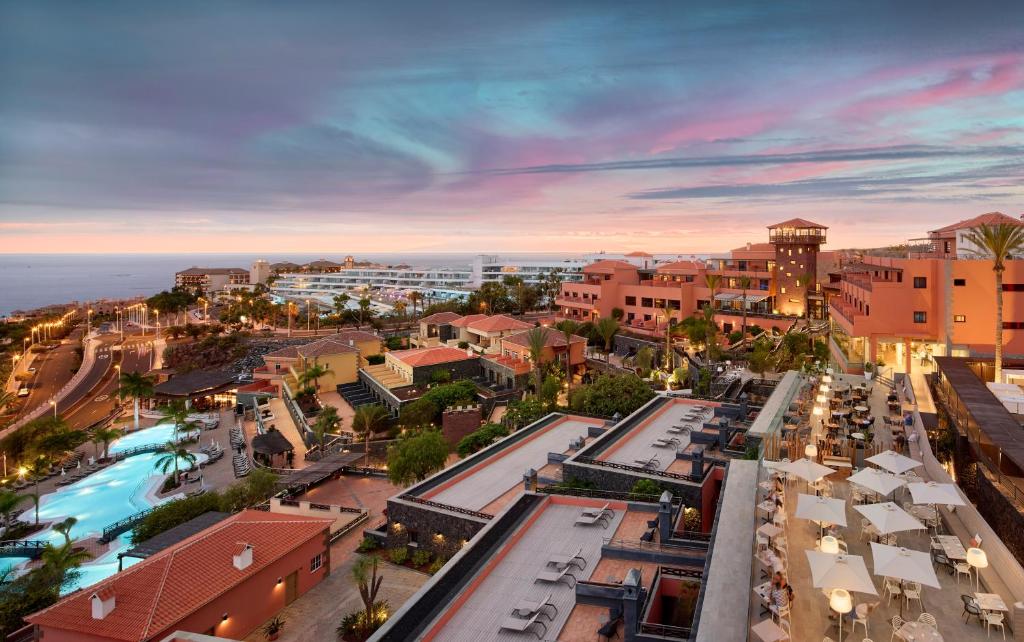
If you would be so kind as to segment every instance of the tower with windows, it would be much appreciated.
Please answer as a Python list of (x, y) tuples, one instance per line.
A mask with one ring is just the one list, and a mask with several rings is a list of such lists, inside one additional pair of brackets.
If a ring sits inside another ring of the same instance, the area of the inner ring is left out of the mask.
[(774, 311), (780, 315), (805, 316), (809, 308), (811, 318), (823, 318), (823, 302), (818, 288), (817, 275), (818, 255), (821, 245), (825, 243), (827, 227), (801, 218), (795, 218), (769, 226), (769, 242), (775, 247), (775, 262), (773, 270), (773, 278), (775, 303)]

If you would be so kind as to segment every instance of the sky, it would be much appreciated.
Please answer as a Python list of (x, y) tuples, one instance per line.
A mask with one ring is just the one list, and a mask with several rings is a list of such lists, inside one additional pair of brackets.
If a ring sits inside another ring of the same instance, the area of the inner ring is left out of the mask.
[(1024, 214), (1024, 2), (873, 2), (620, 2), (311, 2), (127, 2), (0, 2), (0, 252), (319, 252), (330, 256), (364, 252), (586, 252), (590, 251), (711, 252), (767, 240), (766, 225), (797, 216), (830, 226), (828, 248), (879, 246), (921, 236), (928, 230), (988, 211)]

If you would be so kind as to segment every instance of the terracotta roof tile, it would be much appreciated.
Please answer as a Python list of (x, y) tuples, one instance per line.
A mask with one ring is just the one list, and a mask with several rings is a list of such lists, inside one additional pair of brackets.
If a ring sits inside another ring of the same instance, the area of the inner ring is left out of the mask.
[(932, 234), (939, 234), (958, 230), (975, 228), (985, 224), (990, 225), (1006, 224), (1015, 225), (1024, 225), (1024, 221), (1004, 214), (1000, 212), (991, 212), (968, 219), (931, 231)]
[(439, 312), (420, 319), (420, 323), (435, 324), (435, 325), (446, 324), (450, 324), (455, 321), (463, 318), (462, 315), (448, 311)]
[(268, 357), (277, 358), (298, 358), (298, 346), (286, 346), (286, 347), (273, 351), (264, 355), (264, 358)]
[(794, 218), (768, 226), (768, 229), (772, 229), (786, 227), (806, 228), (829, 229), (825, 226), (802, 218)]
[(471, 314), (452, 321), (451, 325), (455, 327), (466, 327), (473, 322), (488, 317), (484, 314)]
[(332, 336), (318, 340), (302, 346), (298, 346), (298, 354), (305, 358), (313, 358), (326, 355), (338, 354), (348, 352), (358, 352), (358, 348), (349, 345), (347, 341), (336, 339)]
[(613, 271), (619, 269), (628, 269), (635, 270), (637, 267), (624, 261), (611, 259), (603, 259), (584, 266), (584, 272), (604, 272)]
[[(563, 333), (557, 329), (549, 328), (545, 336), (545, 345), (551, 347), (562, 347), (566, 345), (565, 337)], [(527, 331), (504, 337), (500, 340), (504, 343), (524, 347), (529, 347), (529, 335), (531, 331)], [(572, 335), (572, 343), (587, 342), (586, 338), (576, 335)]]
[[(80, 591), (66, 597), (55, 604), (26, 618), (31, 624), (128, 642), (140, 642), (160, 633), (243, 582), (278, 559), (327, 530), (331, 519), (309, 518), (247, 510), (231, 517), (103, 581), (91, 591)], [(112, 611), (102, 620), (91, 618), (91, 597), (95, 592), (114, 592), (116, 602)], [(240, 541), (253, 545), (253, 563), (242, 572), (234, 567), (232, 555)]]
[(388, 353), (395, 358), (412, 367), (420, 367), (478, 358), (468, 354), (465, 350), (444, 346), (439, 347), (421, 348), (407, 350), (395, 351)]
[(533, 327), (533, 324), (524, 322), (505, 315), (500, 314), (477, 319), (470, 322), (467, 327), (480, 332), (500, 332), (510, 330), (527, 329)]

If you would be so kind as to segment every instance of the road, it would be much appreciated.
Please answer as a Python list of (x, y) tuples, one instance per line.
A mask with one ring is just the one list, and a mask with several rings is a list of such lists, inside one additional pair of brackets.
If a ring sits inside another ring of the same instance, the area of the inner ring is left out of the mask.
[(37, 369), (31, 380), (27, 384), (29, 388), (29, 396), (25, 398), (17, 417), (19, 418), (24, 414), (49, 401), (75, 375), (72, 371), (77, 359), (75, 349), (80, 345), (81, 329), (75, 329), (61, 345), (50, 351), (39, 353), (35, 356), (31, 367)]
[(108, 361), (113, 360), (103, 371), (103, 375), (95, 380), (94, 385), (81, 394), (76, 394), (74, 403), (68, 403), (65, 409), (57, 409), (72, 428), (85, 428), (108, 416), (118, 403), (117, 394), (118, 385), (117, 378), (117, 369), (112, 365), (119, 364), (122, 372), (147, 372), (150, 368), (152, 353), (151, 341), (153, 337), (127, 337), (123, 350), (112, 351)]

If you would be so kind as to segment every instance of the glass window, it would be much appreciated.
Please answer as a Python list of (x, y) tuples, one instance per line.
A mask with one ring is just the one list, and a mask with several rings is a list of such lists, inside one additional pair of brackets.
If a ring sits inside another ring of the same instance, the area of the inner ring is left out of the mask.
[(960, 278), (953, 280), (953, 285), (957, 287), (962, 287), (966, 286), (966, 279)]
[(648, 297), (643, 297), (641, 300), (641, 306), (644, 307), (654, 307), (653, 304), (653, 299)]
[(913, 323), (927, 323), (927, 313), (924, 311), (913, 311)]
[(966, 322), (966, 316), (964, 315), (954, 315), (954, 322), (958, 323), (962, 323)]
[(310, 572), (314, 572), (318, 570), (322, 567), (323, 559), (323, 554), (318, 554), (313, 557), (310, 563)]
[(927, 277), (913, 277), (913, 287), (916, 289), (922, 289), (927, 288)]
[(635, 306), (636, 304), (636, 297), (634, 296), (626, 296), (625, 299), (625, 305), (630, 306)]

